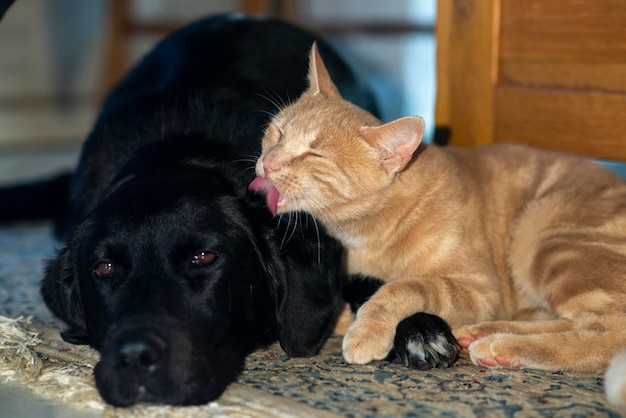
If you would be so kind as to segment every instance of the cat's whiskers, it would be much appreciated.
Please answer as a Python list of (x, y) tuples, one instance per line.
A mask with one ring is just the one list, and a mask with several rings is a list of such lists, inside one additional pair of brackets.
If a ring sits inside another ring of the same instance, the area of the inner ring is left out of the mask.
[(250, 167), (245, 167), (243, 170), (244, 173), (250, 171), (252, 171), (256, 173), (256, 167), (254, 166), (248, 166)]
[(256, 173), (256, 166), (258, 159), (260, 155), (260, 152), (240, 159), (231, 160), (230, 163), (251, 163), (251, 165), (246, 167), (244, 167), (243, 172), (245, 173), (251, 170)]
[(303, 200), (307, 202), (309, 206), (314, 208), (316, 213), (322, 213), (321, 218), (330, 218), (331, 213), (321, 202), (319, 199), (311, 194), (303, 194)]
[(265, 99), (273, 105), (279, 111), (284, 108), (288, 106), (291, 102), (291, 100), (287, 94), (287, 102), (278, 94), (274, 91), (269, 92), (267, 86), (263, 86), (263, 90), (268, 94), (266, 95), (259, 93), (254, 93)]
[(311, 216), (311, 218), (313, 221), (316, 232), (317, 240), (317, 248), (318, 262), (318, 266), (321, 266), (321, 241), (319, 227), (317, 221), (315, 217)]
[(314, 216), (310, 215), (307, 216), (306, 213), (302, 212), (296, 212), (298, 217), (303, 216), (305, 217), (306, 223), (303, 227), (308, 228), (308, 225), (309, 219), (312, 220), (316, 232), (317, 244), (317, 256), (318, 266), (321, 266), (321, 240), (319, 226), (317, 222), (317, 220)]
[[(305, 228), (308, 227), (308, 223), (309, 219), (312, 219), (315, 228), (317, 240), (317, 257), (318, 265), (321, 266), (321, 252), (322, 248), (321, 239), (321, 235), (318, 222), (314, 216), (308, 216), (303, 212), (288, 211), (290, 212), (280, 213), (278, 215), (278, 224), (277, 229), (280, 229), (280, 225), (284, 218), (287, 218), (287, 225), (285, 228), (285, 233), (283, 236), (280, 245), (281, 250), (287, 242), (291, 239), (297, 230), (299, 224), (298, 220), (300, 216), (305, 216), (306, 224), (301, 223)], [(292, 220), (293, 218), (293, 228), (291, 228)], [(291, 234), (288, 233), (291, 229)]]
[[(289, 212), (289, 219), (288, 226), (285, 232), (285, 235), (281, 244), (281, 248), (284, 243), (289, 242), (294, 235), (297, 229), (298, 223), (298, 214), (294, 212)], [(292, 219), (294, 220), (293, 227), (294, 228), (289, 228)], [(290, 229), (291, 230), (291, 234), (290, 232), (288, 239), (287, 236), (287, 235)]]
[(239, 159), (230, 161), (230, 163), (234, 163), (247, 162), (254, 164), (252, 165), (256, 165), (256, 163), (257, 159), (255, 158), (241, 158), (243, 159)]
[(296, 202), (299, 201), (304, 203), (300, 209), (306, 212), (313, 212), (322, 218), (327, 218), (332, 219), (332, 213), (328, 207), (322, 203), (323, 198), (318, 197), (315, 193), (311, 193), (303, 190), (300, 194), (294, 194), (290, 195), (291, 200)]
[[(297, 219), (299, 215), (296, 211), (303, 211), (315, 214), (326, 221), (332, 221), (333, 219), (331, 210), (324, 205), (321, 200), (313, 194), (303, 190), (299, 183), (289, 178), (282, 178), (283, 185), (292, 190), (291, 192), (286, 194), (281, 192), (290, 204), (292, 210), (279, 214), (281, 220), (283, 219), (283, 215), (287, 215), (288, 221), (287, 231), (289, 230), (293, 218), (294, 226), (291, 235), (287, 239), (286, 234), (282, 241), (281, 248), (293, 235), (297, 227)], [(318, 261), (321, 262), (321, 241), (318, 222), (313, 216), (317, 233), (318, 249)], [(285, 187), (281, 187), (284, 191)], [(293, 192), (294, 188), (297, 192)]]
[[(286, 214), (278, 214), (278, 228), (276, 229), (280, 229), (280, 226), (285, 216), (284, 215)], [(284, 235), (283, 236), (280, 245), (280, 246), (281, 251), (285, 243), (285, 238), (286, 234)], [(287, 228), (289, 224), (289, 221), (287, 221)]]
[(280, 245), (281, 250), (287, 242), (288, 242), (291, 237), (287, 238), (291, 223), (291, 219), (293, 214), (292, 212), (286, 212), (288, 213), (279, 214), (279, 226), (286, 214), (287, 222), (287, 223)]
[(262, 126), (265, 131), (267, 128), (271, 123), (271, 119), (275, 117), (275, 113), (273, 113), (273, 112), (261, 109), (257, 109), (253, 111), (265, 114), (269, 116), (270, 117), (270, 121)]

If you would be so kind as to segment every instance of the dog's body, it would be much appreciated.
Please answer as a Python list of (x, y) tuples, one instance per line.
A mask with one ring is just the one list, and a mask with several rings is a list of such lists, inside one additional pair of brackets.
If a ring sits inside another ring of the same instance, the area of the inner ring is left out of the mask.
[[(245, 356), (258, 347), (279, 340), (288, 354), (301, 357), (318, 352), (342, 307), (340, 283), (340, 247), (312, 222), (301, 222), (294, 231), (281, 228), (265, 208), (262, 200), (247, 192), (247, 186), (254, 176), (253, 159), (259, 154), (261, 133), (277, 105), (299, 96), (306, 89), (307, 53), (315, 38), (306, 32), (276, 21), (223, 16), (206, 19), (174, 33), (156, 47), (112, 93), (83, 148), (78, 167), (71, 180), (66, 207), (57, 213), (52, 198), (47, 212), (60, 215), (57, 232), (67, 244), (48, 265), (42, 284), (42, 295), (49, 308), (70, 327), (63, 337), (74, 343), (87, 343), (101, 351), (102, 357), (95, 371), (96, 383), (103, 398), (114, 405), (129, 405), (142, 400), (177, 404), (198, 404), (217, 398), (240, 371)], [(343, 62), (318, 39), (325, 58), (344, 95), (359, 105), (374, 111), (373, 96), (359, 85)], [(26, 187), (0, 191), (4, 206), (0, 211), (0, 220), (12, 219), (24, 214), (24, 207), (38, 205), (31, 199), (17, 201), (14, 196), (43, 196), (38, 190)], [(53, 183), (58, 196), (64, 196), (65, 177)]]

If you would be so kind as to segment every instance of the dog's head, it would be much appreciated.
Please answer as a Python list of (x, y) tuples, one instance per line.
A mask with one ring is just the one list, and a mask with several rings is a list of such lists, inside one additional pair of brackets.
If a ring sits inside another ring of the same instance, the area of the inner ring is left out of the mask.
[(122, 406), (144, 401), (174, 404), (198, 404), (217, 398), (240, 371), (246, 355), (258, 347), (279, 340), (288, 355), (305, 356), (317, 353), (331, 329), (341, 304), (339, 269), (340, 248), (337, 243), (317, 232), (313, 223), (298, 230), (296, 236), (280, 246), (286, 232), (275, 229), (261, 201), (245, 193), (246, 181), (234, 182), (222, 169), (212, 169), (189, 161), (182, 167), (170, 167), (159, 162), (159, 171), (139, 172), (124, 176), (84, 222), (75, 230), (71, 241), (48, 266), (42, 285), (42, 295), (49, 308), (70, 327), (63, 335), (68, 342), (89, 344), (101, 352), (101, 360), (95, 368), (96, 383), (103, 398), (111, 404)]

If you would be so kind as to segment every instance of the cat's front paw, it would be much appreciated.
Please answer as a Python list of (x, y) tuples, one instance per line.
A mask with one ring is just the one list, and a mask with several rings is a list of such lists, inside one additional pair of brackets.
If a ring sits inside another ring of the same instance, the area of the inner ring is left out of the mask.
[(344, 338), (342, 347), (344, 359), (351, 364), (366, 364), (374, 360), (381, 360), (387, 357), (392, 348), (395, 330), (391, 327), (384, 323), (369, 320), (357, 319), (349, 328)]
[(502, 368), (516, 370), (524, 367), (523, 354), (524, 337), (504, 334), (491, 334), (475, 340), (469, 345), (468, 350), (471, 361), (476, 365), (487, 368)]
[(454, 335), (457, 341), (461, 348), (460, 353), (465, 355), (469, 354), (469, 346), (475, 341), (486, 336), (490, 333), (479, 328), (466, 326), (454, 330)]
[(454, 337), (448, 324), (438, 316), (420, 312), (402, 320), (397, 326), (393, 349), (389, 356), (389, 360), (402, 362), (405, 366), (422, 370), (426, 370), (439, 367), (445, 368), (451, 366), (457, 359), (461, 348)]

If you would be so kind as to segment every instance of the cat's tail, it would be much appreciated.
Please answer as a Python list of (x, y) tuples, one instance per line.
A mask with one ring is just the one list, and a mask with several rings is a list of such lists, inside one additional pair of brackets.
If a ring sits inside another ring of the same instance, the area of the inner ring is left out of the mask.
[(605, 391), (608, 401), (617, 406), (626, 407), (626, 348), (613, 358), (605, 374)]
[(4, 187), (0, 188), (0, 223), (5, 223), (26, 220), (34, 220), (49, 219), (58, 220), (63, 214), (65, 209), (68, 196), (70, 182), (72, 175), (71, 173), (63, 173), (53, 178), (32, 182)]

